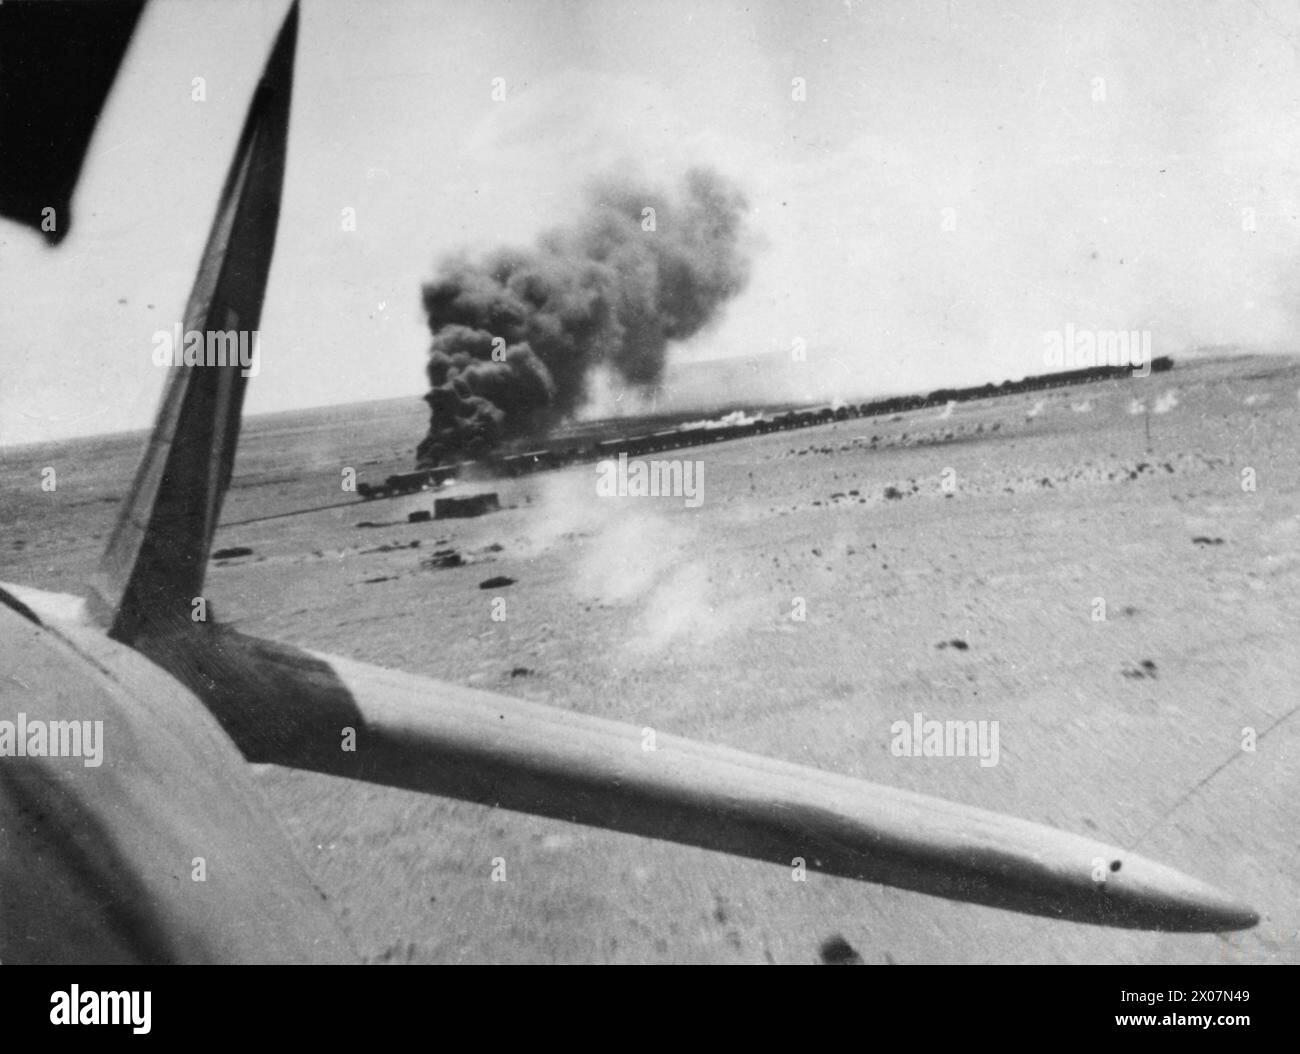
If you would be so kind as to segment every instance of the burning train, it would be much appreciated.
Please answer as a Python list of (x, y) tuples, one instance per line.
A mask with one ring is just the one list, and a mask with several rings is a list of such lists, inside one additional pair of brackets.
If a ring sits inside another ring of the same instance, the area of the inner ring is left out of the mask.
[[(365, 500), (401, 496), (436, 487), (468, 473), (496, 476), (517, 476), (576, 464), (612, 459), (623, 453), (631, 457), (858, 418), (878, 417), (959, 402), (1104, 380), (1121, 379), (1131, 374), (1130, 366), (1098, 366), (967, 388), (934, 390), (927, 395), (916, 394), (890, 397), (857, 404), (826, 405), (775, 413), (692, 424), (644, 434), (603, 439), (557, 439), (531, 450), (495, 452), (470, 461), (461, 461), (388, 476), (382, 484), (357, 483), (358, 494)], [(1151, 372), (1165, 372), (1173, 367), (1173, 359), (1164, 355), (1151, 360)]]

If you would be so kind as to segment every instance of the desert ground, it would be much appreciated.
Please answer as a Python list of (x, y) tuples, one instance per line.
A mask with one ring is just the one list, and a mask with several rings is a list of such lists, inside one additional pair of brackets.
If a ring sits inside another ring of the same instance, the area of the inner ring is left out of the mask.
[[(370, 481), (407, 468), (427, 421), (418, 398), (248, 418), (216, 545), (252, 553), (213, 561), (206, 590), (216, 617), (248, 633), (785, 759), (1023, 817), (1114, 843), (1223, 887), (1262, 913), (1256, 929), (1217, 936), (1120, 931), (1019, 915), (811, 873), (801, 884), (782, 867), (491, 808), (262, 765), (257, 782), (363, 959), (374, 962), (818, 962), (844, 943), (866, 963), (1272, 963), (1300, 961), (1300, 721), (1300, 359), (1244, 357), (1179, 362), (1173, 372), (851, 421), (658, 455), (703, 462), (703, 504), (689, 509), (681, 498), (599, 498), (593, 464), (511, 480), (459, 480), (442, 494), (499, 493), (502, 510), (478, 518), (407, 523), (407, 513), (432, 507), (433, 493), (366, 503), (341, 490), (345, 467)], [(140, 451), (140, 435), (0, 450), (0, 579), (76, 593), (97, 561)], [(893, 756), (890, 725), (924, 718), (998, 721), (1000, 760)], [(57, 490), (40, 490), (41, 468), (56, 468)], [(506, 882), (491, 880), (495, 859), (505, 860)]]

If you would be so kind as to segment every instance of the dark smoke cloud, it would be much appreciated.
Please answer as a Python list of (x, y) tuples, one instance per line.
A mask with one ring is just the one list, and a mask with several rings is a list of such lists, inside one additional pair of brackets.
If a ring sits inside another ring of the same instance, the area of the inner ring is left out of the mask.
[[(423, 302), (433, 337), (428, 365), (431, 425), (417, 453), (423, 465), (476, 456), (510, 438), (540, 433), (582, 405), (590, 372), (601, 365), (636, 387), (652, 386), (662, 378), (669, 345), (697, 334), (748, 281), (748, 260), (743, 220), (747, 205), (739, 190), (711, 170), (692, 169), (677, 194), (667, 196), (627, 179), (604, 178), (591, 187), (587, 212), (577, 224), (544, 233), (533, 250), (502, 250), (477, 261), (463, 255), (444, 262), (437, 277), (423, 287)], [(654, 208), (654, 230), (643, 229), (645, 208)]]

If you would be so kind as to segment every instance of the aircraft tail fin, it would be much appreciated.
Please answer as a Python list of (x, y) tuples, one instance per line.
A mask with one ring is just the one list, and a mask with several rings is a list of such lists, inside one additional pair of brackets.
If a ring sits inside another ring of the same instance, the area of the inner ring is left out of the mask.
[[(275, 240), (283, 180), (298, 14), (296, 1), (290, 8), (270, 54), (239, 140), (173, 350), (173, 363), (151, 438), (90, 590), (89, 609), (115, 638), (130, 644), (146, 630), (190, 620), (192, 602), (201, 592), (211, 543), (233, 467), (243, 401)], [(197, 353), (197, 364), (186, 364), (179, 358), (187, 348)]]

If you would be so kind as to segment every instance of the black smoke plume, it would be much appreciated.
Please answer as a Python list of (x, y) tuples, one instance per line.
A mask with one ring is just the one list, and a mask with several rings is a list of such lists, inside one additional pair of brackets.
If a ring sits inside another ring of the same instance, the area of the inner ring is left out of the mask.
[(582, 405), (590, 372), (600, 365), (641, 389), (661, 380), (670, 343), (684, 340), (699, 332), (746, 283), (749, 269), (743, 218), (747, 205), (739, 190), (711, 170), (692, 169), (677, 194), (666, 196), (631, 181), (606, 178), (591, 187), (587, 212), (576, 224), (544, 233), (533, 250), (504, 249), (477, 261), (463, 255), (447, 260), (434, 280), (423, 286), (423, 302), (433, 337), (428, 365), (431, 428), (417, 451), (421, 465), (432, 465), (479, 456), (508, 439), (541, 434)]

